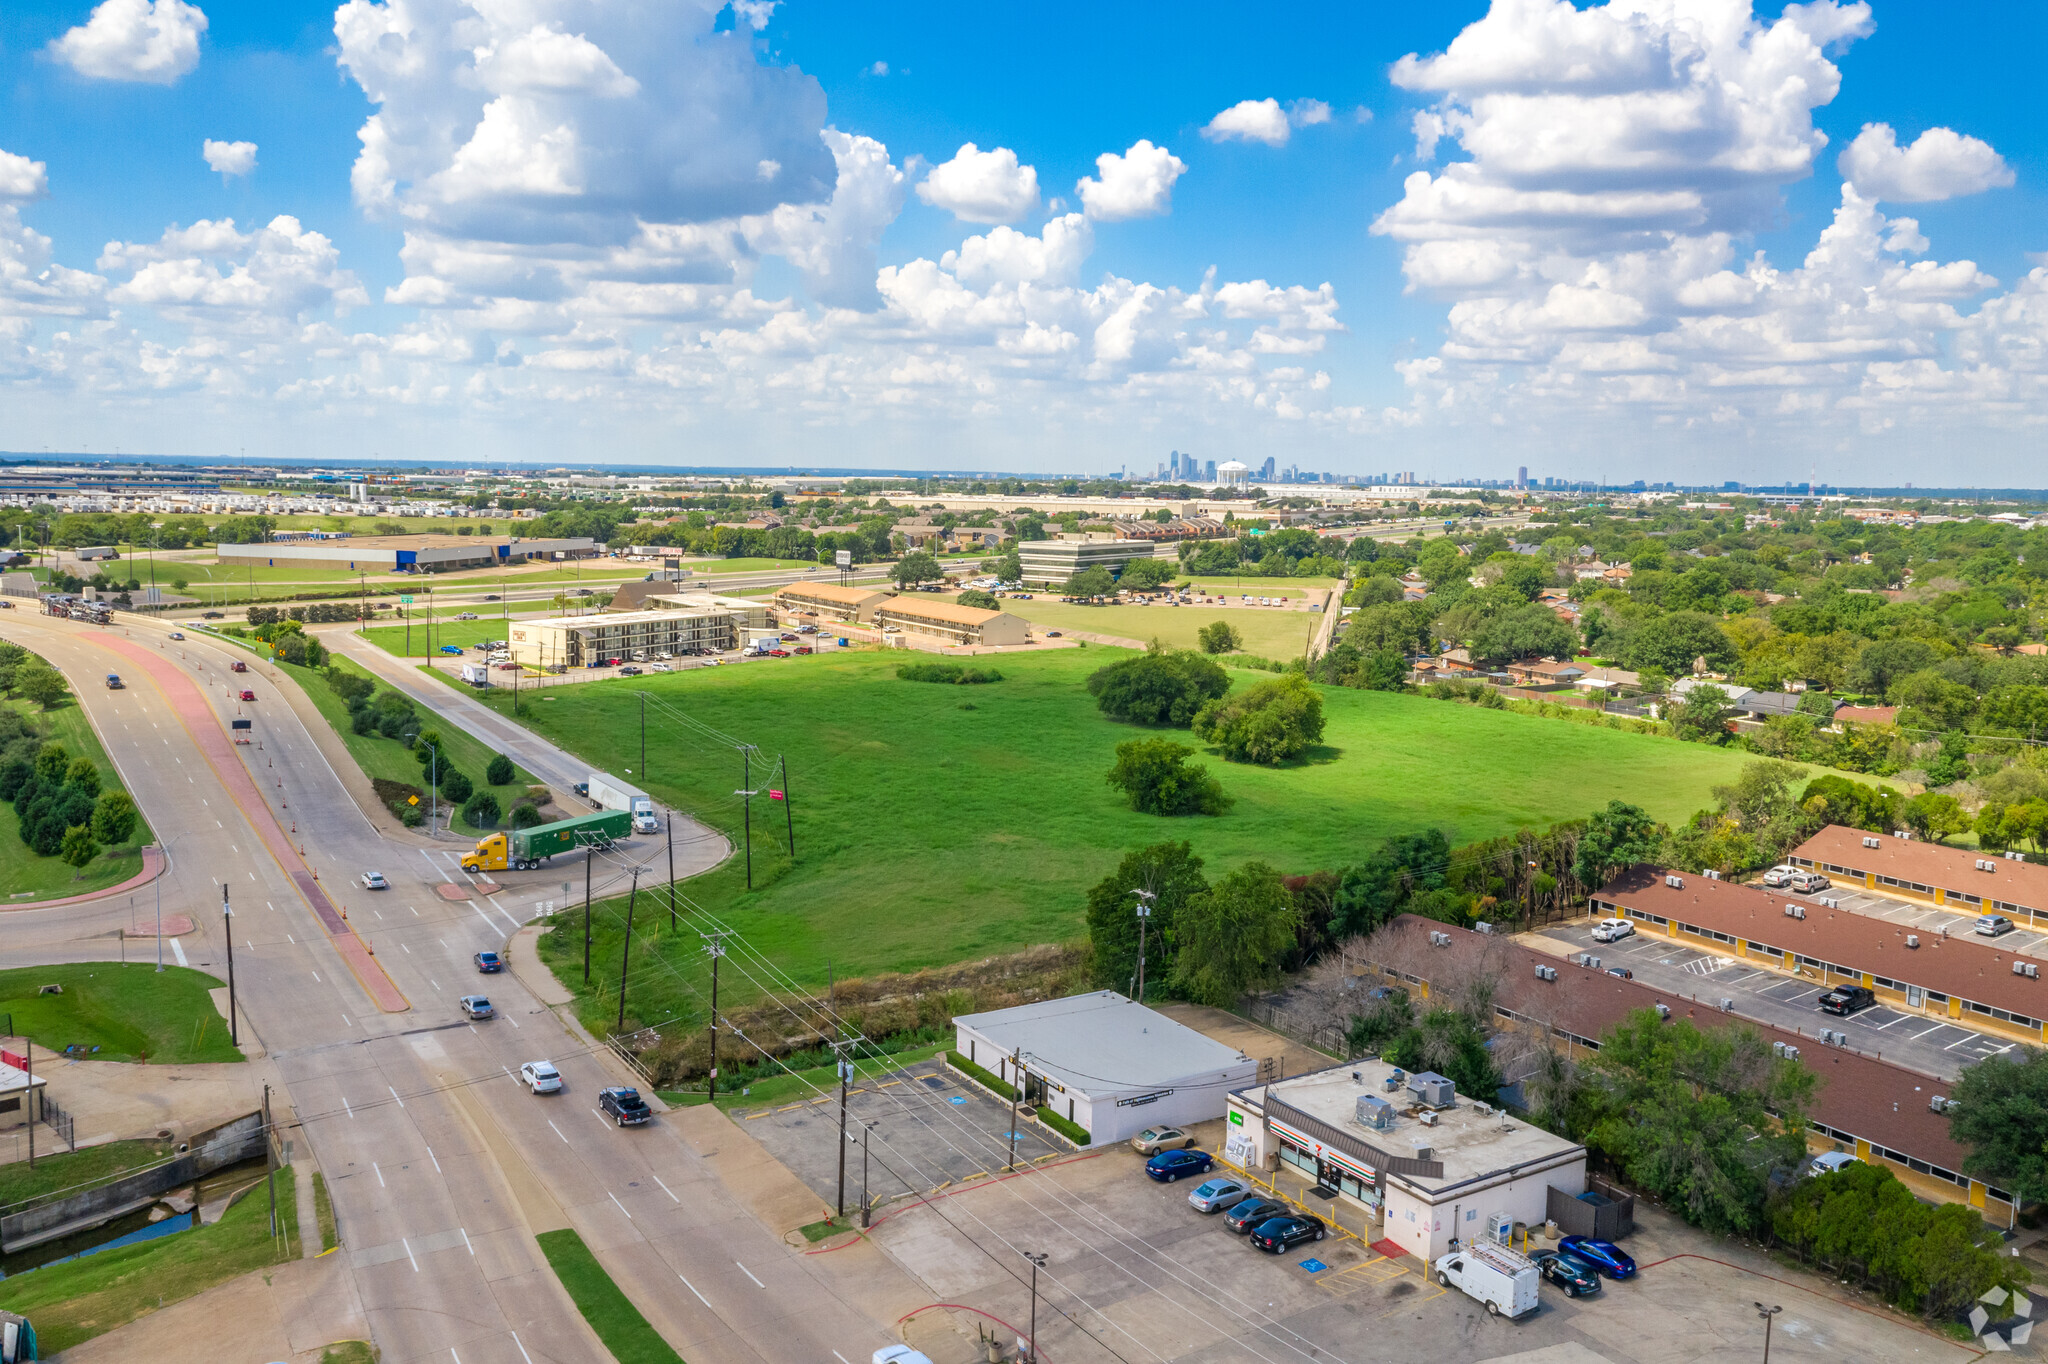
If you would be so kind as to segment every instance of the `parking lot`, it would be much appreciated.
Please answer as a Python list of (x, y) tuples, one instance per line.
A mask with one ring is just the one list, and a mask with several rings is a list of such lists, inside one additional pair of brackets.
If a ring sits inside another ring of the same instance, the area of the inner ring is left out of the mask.
[[(1823, 899), (1833, 899), (1840, 909), (1906, 926), (1921, 932), (1936, 933), (1945, 931), (1951, 936), (1971, 935), (1978, 911), (1961, 912), (1900, 899), (1849, 884), (1837, 883), (1833, 888), (1803, 895), (1773, 889), (1770, 893), (1817, 904)], [(2024, 926), (2023, 921), (2015, 920), (2019, 927), (1995, 940), (2000, 949), (2048, 959), (2048, 935)]]
[(1817, 1001), (1831, 986), (1766, 969), (1734, 956), (1713, 954), (1643, 930), (1616, 943), (1595, 943), (1590, 936), (1591, 920), (1543, 929), (1542, 936), (1575, 952), (1592, 952), (1607, 967), (1626, 967), (1642, 983), (1715, 1009), (1722, 998), (1734, 999), (1736, 1015), (1814, 1036), (1823, 1027), (1846, 1034), (1855, 1050), (1951, 1079), (1972, 1061), (2013, 1050), (2014, 1042), (1962, 1027), (1932, 1014), (1905, 1012), (1881, 1004), (1845, 1018), (1820, 1012)]
[[(1480, 1303), (1433, 1281), (1411, 1256), (1388, 1257), (1359, 1239), (1335, 1236), (1274, 1257), (1188, 1205), (1189, 1183), (1157, 1184), (1143, 1177), (1139, 1156), (1119, 1148), (1050, 1163), (1012, 1179), (975, 1182), (878, 1218), (874, 1238), (944, 1303), (959, 1304), (952, 1331), (922, 1331), (914, 1343), (940, 1364), (982, 1359), (975, 1328), (991, 1317), (1019, 1329), (1031, 1316), (1027, 1252), (1048, 1257), (1039, 1275), (1038, 1329), (1044, 1357), (1064, 1361), (1329, 1361), (1340, 1364), (1427, 1359), (1452, 1364), (1529, 1359), (1531, 1364), (1753, 1364), (1763, 1343), (1753, 1304), (1758, 1298), (1785, 1307), (1776, 1323), (1772, 1358), (1792, 1362), (1908, 1359), (1959, 1364), (1977, 1353), (1944, 1341), (1830, 1284), (1771, 1264), (1738, 1243), (1707, 1238), (1640, 1202), (1637, 1229), (1625, 1245), (1641, 1266), (1640, 1277), (1577, 1301), (1544, 1284), (1538, 1313), (1518, 1323), (1489, 1317)], [(1220, 1122), (1198, 1128), (1210, 1150)]]

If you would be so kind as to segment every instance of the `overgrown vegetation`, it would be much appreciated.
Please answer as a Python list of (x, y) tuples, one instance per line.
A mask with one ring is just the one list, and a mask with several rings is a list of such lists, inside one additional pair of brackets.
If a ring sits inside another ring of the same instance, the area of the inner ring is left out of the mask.
[(1166, 739), (1134, 740), (1117, 746), (1116, 761), (1105, 778), (1110, 786), (1126, 792), (1133, 810), (1156, 815), (1221, 814), (1229, 805), (1220, 783), (1203, 766), (1186, 762), (1198, 750)]
[(992, 668), (980, 668), (945, 662), (918, 662), (899, 665), (895, 674), (900, 679), (920, 682), (957, 685), (977, 685), (1002, 681), (1002, 672)]

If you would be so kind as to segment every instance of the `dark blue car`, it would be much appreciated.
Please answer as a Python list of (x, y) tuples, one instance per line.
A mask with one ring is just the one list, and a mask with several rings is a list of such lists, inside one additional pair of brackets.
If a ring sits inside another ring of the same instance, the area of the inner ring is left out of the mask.
[(1147, 1161), (1145, 1169), (1149, 1177), (1160, 1182), (1173, 1182), (1184, 1176), (1207, 1173), (1213, 1165), (1213, 1158), (1209, 1153), (1190, 1149), (1178, 1149), (1159, 1152)]
[(474, 954), (474, 960), (475, 964), (480, 973), (497, 973), (503, 971), (503, 959), (495, 952), (484, 951)]
[(1558, 1247), (1561, 1253), (1575, 1259), (1615, 1280), (1629, 1279), (1635, 1276), (1637, 1267), (1632, 1257), (1611, 1242), (1574, 1235), (1563, 1237)]

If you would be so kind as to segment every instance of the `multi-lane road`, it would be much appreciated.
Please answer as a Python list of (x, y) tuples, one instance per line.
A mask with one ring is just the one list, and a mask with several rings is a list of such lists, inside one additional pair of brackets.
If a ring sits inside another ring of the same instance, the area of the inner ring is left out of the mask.
[[(620, 1077), (509, 974), (479, 977), (472, 954), (497, 949), (582, 867), (505, 875), (503, 890), (450, 902), (435, 887), (466, 880), (453, 863), (458, 845), (378, 836), (266, 664), (231, 675), (232, 646), (199, 638), (169, 640), (170, 625), (129, 621), (103, 629), (16, 612), (0, 618), (0, 635), (36, 650), (65, 672), (128, 786), (170, 852), (163, 906), (191, 915), (199, 927), (174, 949), (193, 965), (222, 971), (226, 924), (232, 923), (239, 1008), (282, 1076), (301, 1149), (309, 1148), (332, 1188), (352, 1282), (385, 1360), (517, 1364), (604, 1357), (539, 1255), (534, 1232), (574, 1225), (655, 1325), (692, 1361), (831, 1361), (860, 1357), (895, 1337), (855, 1299), (899, 1297), (849, 1293), (837, 1265), (796, 1255), (738, 1202), (707, 1161), (718, 1142), (693, 1142), (678, 1115), (621, 1132), (596, 1113), (595, 1092)], [(129, 913), (126, 895), (105, 904), (0, 913), (0, 965), (99, 958)], [(524, 1060), (552, 1058), (569, 1081), (564, 1095), (533, 1097), (513, 1078)], [(724, 841), (695, 825), (679, 833), (679, 875), (719, 860)], [(519, 759), (549, 777), (574, 769), (568, 757), (520, 732)], [(494, 1022), (465, 1024), (455, 1001), (468, 992), (487, 992), (501, 1011)], [(258, 747), (227, 744), (227, 720), (253, 716)], [(354, 881), (366, 867), (383, 871), (392, 888), (372, 894)], [(609, 862), (594, 869), (600, 893), (625, 873)], [(106, 672), (121, 672), (129, 685), (116, 693), (96, 685)], [(234, 701), (229, 678), (257, 692), (255, 704)], [(225, 887), (234, 917), (219, 912)]]

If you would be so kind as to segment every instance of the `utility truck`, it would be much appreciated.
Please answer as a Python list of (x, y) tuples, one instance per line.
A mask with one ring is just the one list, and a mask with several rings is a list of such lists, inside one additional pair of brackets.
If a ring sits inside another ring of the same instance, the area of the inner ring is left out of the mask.
[(630, 833), (632, 818), (626, 811), (606, 811), (533, 827), (495, 833), (479, 841), (472, 852), (462, 856), (461, 869), (473, 873), (504, 869), (527, 870), (540, 867), (554, 855), (593, 845), (601, 847)]
[(1474, 1241), (1437, 1259), (1435, 1267), (1440, 1280), (1484, 1304), (1489, 1313), (1517, 1319), (1538, 1310), (1539, 1271), (1533, 1263), (1510, 1248), (1490, 1241)]
[(624, 811), (631, 816), (633, 830), (642, 833), (652, 833), (658, 830), (652, 798), (643, 791), (603, 772), (592, 771), (581, 792), (594, 808)]

